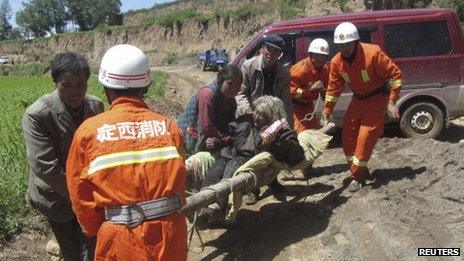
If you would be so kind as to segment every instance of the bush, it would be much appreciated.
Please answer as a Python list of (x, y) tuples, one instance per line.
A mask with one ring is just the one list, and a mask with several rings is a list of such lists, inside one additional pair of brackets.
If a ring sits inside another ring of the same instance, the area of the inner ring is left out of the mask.
[(182, 23), (189, 20), (193, 20), (204, 21), (209, 19), (209, 16), (206, 15), (202, 13), (200, 13), (193, 9), (184, 9), (186, 10), (181, 10), (157, 17), (149, 17), (145, 19), (141, 22), (141, 25), (146, 27), (151, 25), (156, 24), (163, 26), (172, 26), (176, 23)]
[(178, 62), (180, 58), (177, 53), (173, 52), (168, 52), (164, 58), (163, 58), (162, 62), (163, 64), (172, 65), (178, 63)]
[(305, 1), (299, 0), (278, 0), (277, 2), (277, 6), (279, 14), (283, 19), (288, 19), (298, 17), (299, 14), (303, 13), (305, 6)]
[(165, 90), (167, 83), (167, 76), (164, 72), (158, 71), (154, 71), (151, 76), (152, 80), (152, 85), (149, 90), (147, 94), (148, 99), (152, 99), (154, 97), (164, 98)]
[(2, 75), (15, 76), (42, 76), (47, 70), (49, 66), (49, 63), (42, 62), (38, 62), (36, 63), (32, 63), (13, 65), (0, 65), (0, 74)]
[(237, 16), (241, 19), (247, 19), (252, 16), (255, 15), (267, 13), (271, 12), (273, 8), (269, 8), (269, 4), (263, 3), (265, 4), (248, 4), (241, 6), (236, 9), (232, 11), (232, 15), (236, 15)]

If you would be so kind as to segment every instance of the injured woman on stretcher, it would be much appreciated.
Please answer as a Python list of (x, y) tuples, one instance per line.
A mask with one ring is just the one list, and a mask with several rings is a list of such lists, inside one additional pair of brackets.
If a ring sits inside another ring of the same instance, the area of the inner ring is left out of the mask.
[(284, 190), (277, 181), (277, 176), (280, 171), (285, 171), (301, 169), (311, 164), (322, 152), (327, 146), (332, 137), (316, 130), (307, 130), (297, 135), (289, 126), (285, 119), (286, 115), (283, 102), (278, 98), (271, 96), (262, 96), (253, 103), (252, 113), (242, 115), (229, 124), (229, 131), (234, 137), (234, 142), (229, 146), (224, 147), (214, 156), (208, 152), (199, 152), (186, 159), (187, 179), (187, 189), (193, 194), (199, 191), (211, 189), (213, 185), (219, 182), (227, 183), (229, 179), (244, 172), (252, 172), (261, 174), (259, 179), (255, 179), (248, 187), (239, 191), (233, 191), (228, 197), (220, 198), (214, 203), (200, 210), (198, 215), (203, 227), (208, 224), (221, 225), (234, 223), (237, 212), (242, 203), (242, 196), (248, 193), (247, 197), (259, 197), (259, 187), (267, 185), (272, 189), (276, 197), (285, 197)]

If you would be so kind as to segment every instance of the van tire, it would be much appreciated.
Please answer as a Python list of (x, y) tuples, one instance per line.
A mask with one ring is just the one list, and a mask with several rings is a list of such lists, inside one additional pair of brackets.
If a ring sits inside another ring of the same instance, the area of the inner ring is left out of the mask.
[(402, 114), (400, 120), (400, 128), (402, 132), (405, 136), (409, 138), (430, 139), (434, 139), (440, 134), (443, 129), (444, 125), (444, 114), (440, 108), (436, 105), (432, 103), (426, 102), (418, 102), (420, 103), (415, 103), (406, 108), (406, 109)]

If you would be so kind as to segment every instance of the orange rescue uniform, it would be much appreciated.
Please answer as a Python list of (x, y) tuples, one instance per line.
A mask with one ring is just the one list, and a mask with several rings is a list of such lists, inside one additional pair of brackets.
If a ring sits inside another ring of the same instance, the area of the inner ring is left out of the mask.
[(290, 71), (290, 93), (294, 107), (294, 128), (297, 133), (299, 133), (307, 129), (320, 129), (318, 118), (314, 115), (311, 121), (303, 120), (308, 113), (312, 113), (315, 110), (313, 101), (318, 99), (318, 96), (323, 90), (310, 90), (311, 86), (317, 81), (319, 80), (323, 82), (325, 86), (327, 86), (329, 73), (329, 67), (326, 65), (319, 69), (314, 66), (309, 56), (293, 66)]
[[(346, 61), (339, 52), (331, 61), (329, 81), (326, 93), (324, 113), (331, 115), (335, 105), (341, 94), (345, 85), (348, 85), (353, 93), (353, 97), (344, 117), (342, 138), (343, 148), (349, 164), (353, 179), (360, 182), (371, 178), (367, 165), (372, 153), (374, 147), (380, 137), (383, 133), (384, 125), (384, 120), (389, 100), (396, 102), (399, 96), (401, 85), (401, 71), (393, 61), (381, 50), (379, 46), (371, 44), (358, 43), (355, 50), (356, 54), (351, 64)], [(379, 88), (385, 84), (390, 88), (389, 96), (379, 93), (370, 97), (366, 98), (367, 94)]]
[(129, 205), (179, 194), (185, 203), (185, 170), (183, 156), (183, 143), (181, 131), (171, 119), (151, 111), (143, 100), (131, 97), (118, 97), (112, 104), (109, 110), (85, 121), (76, 132), (72, 143), (67, 162), (67, 183), (74, 212), (87, 235), (97, 236), (95, 260), (186, 260), (187, 245), (186, 240), (186, 223), (184, 215), (176, 213), (156, 219), (147, 220), (134, 227), (115, 224), (105, 221), (104, 208), (114, 206)]

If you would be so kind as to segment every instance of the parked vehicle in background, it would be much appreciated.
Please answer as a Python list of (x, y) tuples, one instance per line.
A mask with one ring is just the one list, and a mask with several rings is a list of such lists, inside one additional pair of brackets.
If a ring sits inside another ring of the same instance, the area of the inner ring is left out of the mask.
[[(339, 51), (333, 43), (334, 28), (340, 23), (347, 21), (352, 22), (358, 29), (362, 42), (378, 44), (397, 64), (403, 72), (403, 87), (398, 104), (401, 115), (399, 123), (387, 119), (387, 123), (399, 124), (400, 129), (406, 137), (420, 138), (436, 138), (452, 118), (464, 116), (464, 41), (463, 33), (456, 15), (452, 10), (444, 9), (407, 9), (403, 10), (373, 11), (313, 17), (281, 22), (270, 25), (258, 32), (254, 36), (237, 55), (231, 63), (240, 64), (257, 53), (259, 41), (264, 34), (276, 34), (281, 36), (286, 42), (285, 56), (281, 58), (290, 66), (306, 57), (306, 51), (312, 39), (322, 38), (330, 43), (331, 58)], [(351, 99), (352, 94), (348, 87), (338, 101), (333, 115), (337, 126), (341, 126), (343, 117)], [(320, 102), (317, 111), (321, 112), (323, 102)]]
[(210, 69), (214, 71), (217, 71), (229, 62), (229, 58), (227, 53), (225, 49), (221, 50), (214, 48), (211, 49), (206, 51), (199, 54), (198, 57), (198, 66), (202, 68), (203, 71)]
[(0, 64), (7, 64), (11, 62), (11, 60), (9, 56), (7, 55), (0, 55)]

